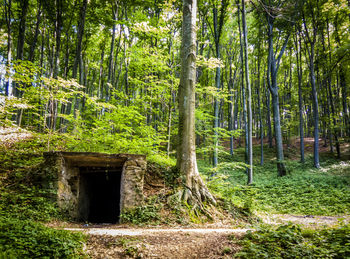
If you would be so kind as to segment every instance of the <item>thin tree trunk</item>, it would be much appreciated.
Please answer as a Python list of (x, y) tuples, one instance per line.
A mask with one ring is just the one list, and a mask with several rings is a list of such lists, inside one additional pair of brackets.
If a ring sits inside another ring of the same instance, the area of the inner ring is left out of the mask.
[(246, 19), (245, 16), (246, 16), (245, 5), (244, 0), (242, 0), (242, 24), (243, 28), (244, 46), (244, 52), (245, 74), (245, 79), (247, 87), (248, 95), (247, 101), (248, 115), (248, 160), (249, 164), (248, 173), (248, 184), (252, 184), (253, 180), (253, 155), (252, 134), (252, 110), (251, 89), (249, 75), (248, 51), (247, 29)]
[(19, 27), (19, 31), (17, 45), (17, 57), (16, 55), (17, 60), (23, 60), (24, 48), (25, 38), (26, 26), (27, 10), (28, 12), (29, 1), (27, 0), (20, 0), (21, 14)]
[[(26, 23), (27, 14), (29, 2), (28, 0), (21, 0), (20, 2), (21, 12), (20, 21), (18, 31), (17, 50), (16, 59), (19, 60), (23, 60), (24, 46), (25, 41)], [(13, 94), (17, 97), (21, 97), (23, 91), (19, 90), (19, 85), (16, 83), (14, 83)], [(22, 115), (22, 111), (19, 111), (20, 114), (17, 114), (17, 122), (20, 124), (21, 119)]]
[[(237, 113), (234, 113), (234, 91), (236, 76), (237, 72), (237, 68), (235, 69), (234, 74), (233, 76), (232, 73), (232, 63), (233, 55), (229, 57), (229, 81), (228, 85), (229, 99), (229, 104), (228, 113), (229, 117), (228, 119), (229, 123), (228, 125), (228, 129), (230, 132), (234, 130), (235, 130), (235, 121), (236, 119), (235, 114), (237, 117)], [(230, 137), (230, 153), (232, 157), (234, 153), (234, 139), (232, 134)]]
[(265, 84), (266, 101), (267, 112), (266, 119), (267, 117), (268, 134), (268, 138), (269, 148), (272, 148), (273, 146), (273, 142), (271, 120), (271, 106), (270, 104), (271, 94), (269, 90), (268, 91)]
[[(327, 87), (332, 115), (333, 128), (334, 136), (336, 147), (337, 157), (340, 158), (340, 143), (339, 143), (337, 126), (336, 115), (335, 107), (333, 97), (332, 84), (332, 80), (330, 70), (329, 72), (327, 68), (326, 72), (328, 76), (327, 77)], [(332, 64), (332, 54), (330, 42), (329, 27), (329, 22), (327, 17), (327, 29), (328, 37), (329, 53), (328, 55), (329, 65)], [(322, 38), (323, 48), (324, 52), (326, 52), (325, 41), (323, 31), (322, 32)]]
[(97, 94), (98, 98), (103, 99), (103, 66), (104, 54), (105, 50), (103, 46), (102, 48), (100, 60), (99, 77), (98, 86), (98, 90)]
[(56, 25), (55, 31), (56, 37), (56, 48), (55, 52), (54, 61), (53, 78), (57, 78), (59, 71), (59, 67), (60, 59), (59, 59), (61, 47), (61, 38), (62, 18), (62, 0), (56, 0)]
[[(243, 124), (245, 140), (245, 160), (246, 164), (249, 164), (248, 155), (248, 145), (249, 147), (248, 138), (248, 133), (247, 116), (246, 97), (244, 81), (244, 64), (243, 59), (244, 61), (243, 54), (243, 46), (241, 29), (240, 20), (240, 8), (238, 5), (238, 20), (240, 45), (240, 49), (241, 69), (241, 82), (242, 96), (243, 116)], [(247, 175), (248, 173), (248, 167), (247, 169)], [(237, 3), (239, 6), (238, 2)]]
[(34, 37), (30, 47), (29, 56), (29, 61), (33, 62), (34, 60), (35, 49), (37, 44), (37, 41), (39, 33), (39, 27), (41, 22), (42, 12), (41, 8), (42, 6), (42, 2), (43, 1), (39, 0), (39, 4), (37, 13), (37, 17), (35, 29)]
[[(261, 105), (260, 82), (260, 63), (261, 65), (260, 58), (260, 44), (259, 42), (258, 49), (258, 59), (257, 78), (257, 89), (258, 107), (259, 120), (260, 132), (260, 165), (263, 165), (264, 163), (264, 151), (263, 147), (264, 135), (263, 123), (261, 109)], [(265, 81), (264, 79), (264, 83), (265, 85)]]
[(305, 30), (306, 37), (305, 41), (308, 46), (307, 51), (309, 58), (310, 79), (312, 91), (313, 108), (314, 122), (314, 168), (320, 168), (319, 157), (319, 121), (318, 98), (316, 85), (314, 61), (315, 53), (315, 46), (317, 34), (317, 25), (314, 21), (315, 17), (313, 12), (312, 14), (312, 23), (313, 35), (311, 36), (307, 27), (307, 26), (304, 14), (303, 15), (303, 22)]
[(311, 42), (310, 47), (311, 48), (310, 53), (310, 78), (312, 90), (313, 103), (314, 121), (314, 165), (316, 168), (320, 168), (319, 159), (319, 118), (318, 103), (318, 99), (316, 85), (314, 69), (314, 53), (315, 51), (314, 46), (314, 42)]
[[(107, 82), (108, 83), (110, 84), (112, 80), (113, 64), (114, 50), (115, 43), (116, 25), (117, 10), (118, 6), (116, 6), (116, 10), (114, 12), (114, 8), (112, 8), (113, 18), (113, 22), (112, 37), (110, 47), (110, 53), (108, 63), (108, 71)], [(110, 98), (110, 92), (109, 85), (107, 84), (106, 89), (106, 100), (107, 102)]]
[(300, 162), (303, 163), (305, 162), (304, 147), (304, 129), (303, 124), (304, 126), (303, 109), (302, 86), (302, 64), (301, 57), (302, 59), (301, 46), (301, 39), (299, 34), (295, 40), (295, 45), (297, 50), (296, 54), (297, 62), (298, 85), (298, 95), (299, 115), (299, 125), (300, 145)]
[(12, 93), (10, 92), (10, 88), (11, 80), (10, 75), (8, 71), (10, 70), (12, 59), (12, 47), (11, 49), (12, 43), (12, 18), (11, 14), (12, 10), (11, 11), (12, 6), (12, 2), (11, 0), (5, 1), (7, 0), (4, 1), (5, 7), (5, 16), (7, 28), (7, 60), (6, 64), (8, 68), (8, 70), (6, 70), (6, 73), (8, 78), (6, 82), (5, 89), (5, 94), (6, 96), (10, 96)]
[[(214, 143), (213, 162), (213, 166), (217, 168), (218, 160), (218, 143), (219, 135), (218, 137), (219, 117), (219, 102), (218, 97), (215, 97), (214, 102)], [(214, 33), (216, 34), (214, 35), (215, 39), (216, 54), (216, 58), (220, 59), (220, 47), (219, 40), (216, 35), (218, 34), (217, 8), (215, 6), (213, 9)], [(215, 85), (218, 93), (219, 91), (220, 93), (220, 75), (221, 71), (219, 65), (216, 69), (215, 81)]]
[(279, 101), (277, 79), (277, 74), (280, 60), (286, 47), (288, 42), (289, 35), (285, 40), (282, 48), (278, 56), (277, 61), (275, 58), (273, 46), (273, 18), (270, 16), (268, 16), (268, 47), (269, 51), (268, 56), (268, 83), (269, 89), (271, 93), (272, 99), (273, 113), (274, 125), (276, 148), (277, 162), (277, 166), (278, 176), (283, 176), (287, 173), (284, 162), (283, 145), (281, 127), (280, 122)]
[(72, 77), (76, 79), (77, 79), (78, 67), (80, 63), (81, 52), (82, 48), (82, 41), (84, 32), (85, 20), (87, 5), (88, 1), (86, 0), (82, 0), (82, 4), (81, 6), (79, 20), (78, 24), (77, 41), (76, 50), (73, 68), (73, 73)]

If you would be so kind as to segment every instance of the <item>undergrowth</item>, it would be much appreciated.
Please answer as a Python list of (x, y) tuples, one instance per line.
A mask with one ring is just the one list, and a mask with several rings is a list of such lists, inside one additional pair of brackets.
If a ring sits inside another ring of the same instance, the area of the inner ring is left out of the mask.
[(158, 224), (160, 220), (160, 216), (159, 211), (160, 210), (159, 205), (155, 204), (150, 204), (152, 205), (146, 205), (126, 210), (120, 215), (120, 218), (121, 222), (126, 223), (130, 223), (138, 225), (142, 225), (146, 223), (149, 223)]
[(21, 220), (14, 218), (0, 217), (0, 258), (81, 258), (83, 255), (83, 243), (85, 239), (84, 235), (80, 233), (74, 233), (63, 230), (58, 230), (47, 227), (39, 223), (34, 222), (30, 220)]
[(263, 211), (271, 213), (313, 215), (337, 215), (348, 214), (350, 210), (350, 162), (346, 161), (342, 162), (333, 158), (326, 157), (322, 157), (321, 162), (322, 169), (318, 170), (313, 168), (312, 156), (307, 156), (305, 164), (292, 160), (286, 160), (286, 164), (289, 174), (284, 177), (278, 177), (276, 169), (275, 160), (268, 153), (265, 158), (265, 162), (263, 166), (254, 163), (254, 182), (251, 186), (246, 185), (247, 179), (244, 168), (241, 167), (242, 157), (242, 150), (238, 150), (233, 158), (227, 156), (222, 158), (223, 164), (231, 163), (238, 166), (229, 168), (227, 166), (216, 169), (214, 175), (211, 165), (202, 160), (198, 161), (199, 169), (205, 177), (211, 190), (218, 196), (231, 201), (236, 206), (243, 209), (248, 212), (257, 211)]
[(54, 218), (61, 217), (55, 201), (56, 193), (53, 183), (56, 176), (51, 174), (45, 170), (42, 153), (47, 150), (47, 138), (36, 137), (32, 140), (18, 142), (9, 148), (0, 145), (0, 162), (1, 166), (0, 171), (1, 176), (0, 183), (0, 216), (6, 216), (8, 215), (14, 218), (23, 219), (28, 219), (42, 221), (48, 221)]
[(237, 258), (245, 258), (249, 259), (256, 258), (311, 258), (350, 258), (350, 225), (343, 225), (336, 228), (326, 228), (319, 231), (307, 229), (303, 230), (297, 225), (289, 224), (274, 228), (269, 225), (262, 225), (255, 231), (249, 231), (238, 243), (242, 246), (242, 250), (234, 256)]

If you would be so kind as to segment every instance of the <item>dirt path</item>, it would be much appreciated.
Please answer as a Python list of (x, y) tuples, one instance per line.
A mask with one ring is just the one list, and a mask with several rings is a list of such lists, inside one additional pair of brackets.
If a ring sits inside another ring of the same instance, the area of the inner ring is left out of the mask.
[(95, 228), (90, 228), (86, 229), (78, 228), (65, 228), (66, 230), (75, 231), (81, 231), (87, 234), (94, 235), (122, 236), (131, 236), (156, 235), (158, 236), (164, 234), (189, 234), (187, 235), (196, 234), (233, 234), (235, 233), (240, 234), (245, 233), (250, 229), (233, 229), (229, 228), (211, 229), (206, 228), (202, 229), (179, 229), (175, 228), (163, 229), (156, 228), (142, 229), (131, 229), (127, 228), (123, 229), (117, 229)]
[(350, 217), (349, 215), (345, 216), (324, 216), (304, 215), (306, 216), (300, 215), (278, 214), (267, 214), (263, 215), (259, 215), (259, 216), (263, 221), (264, 223), (277, 225), (275, 224), (284, 224), (289, 222), (302, 225), (306, 227), (317, 228), (325, 226), (333, 226), (339, 224), (340, 222), (349, 223), (350, 221)]
[(236, 238), (242, 236), (249, 229), (232, 229), (228, 228), (214, 229), (124, 229), (117, 229), (95, 228), (86, 229), (76, 228), (66, 228), (67, 230), (76, 231), (80, 231), (89, 234), (86, 250), (88, 254), (91, 258), (172, 258), (176, 259), (199, 258), (232, 258), (232, 255), (240, 249), (234, 242), (232, 236)]
[[(192, 258), (231, 258), (240, 248), (234, 240), (243, 236), (247, 231), (253, 229), (245, 228), (238, 228), (236, 229), (228, 227), (216, 228), (129, 228), (125, 227), (117, 228), (113, 225), (108, 227), (104, 226), (100, 227), (96, 226), (84, 228), (76, 227), (65, 228), (66, 230), (75, 231), (80, 231), (89, 235), (86, 250), (88, 254), (91, 258), (166, 258), (183, 259)], [(275, 214), (269, 215), (259, 215), (263, 222), (269, 224), (284, 224), (290, 222), (303, 225), (306, 227), (317, 228), (324, 226), (332, 226), (337, 224), (341, 221), (350, 222), (350, 216), (344, 216), (340, 217), (334, 216), (291, 215)]]

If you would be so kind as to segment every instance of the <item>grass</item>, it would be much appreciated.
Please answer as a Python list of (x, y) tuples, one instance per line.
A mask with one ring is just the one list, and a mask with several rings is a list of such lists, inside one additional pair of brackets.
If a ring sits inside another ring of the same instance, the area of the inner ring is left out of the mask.
[[(250, 206), (250, 209), (272, 213), (310, 215), (336, 215), (349, 214), (350, 210), (350, 161), (340, 161), (330, 157), (324, 156), (321, 157), (321, 170), (313, 168), (312, 156), (307, 156), (304, 164), (294, 160), (286, 160), (288, 175), (284, 177), (278, 177), (275, 162), (273, 155), (273, 150), (267, 149), (264, 166), (260, 166), (258, 159), (254, 162), (254, 183), (250, 186), (246, 185), (247, 177), (243, 168), (224, 167), (215, 171), (215, 176), (211, 177), (213, 170), (207, 162), (200, 160), (198, 164), (200, 170), (207, 178), (209, 187), (218, 195), (230, 200), (234, 202), (237, 206), (244, 207)], [(238, 149), (233, 159), (229, 157), (224, 158), (224, 164), (230, 162), (234, 165), (235, 163), (243, 161), (243, 149)], [(259, 154), (258, 147), (255, 153)]]

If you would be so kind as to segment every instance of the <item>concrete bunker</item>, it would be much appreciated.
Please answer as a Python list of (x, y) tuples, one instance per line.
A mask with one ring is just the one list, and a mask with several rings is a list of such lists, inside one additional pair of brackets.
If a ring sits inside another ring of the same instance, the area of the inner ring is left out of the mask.
[(73, 218), (79, 221), (97, 223), (117, 223), (120, 219), (120, 213), (124, 211), (141, 205), (143, 200), (143, 183), (146, 166), (146, 160), (144, 155), (119, 154), (87, 153), (85, 152), (48, 152), (44, 154), (47, 165), (51, 165), (52, 169), (57, 176), (57, 199), (59, 207), (67, 212)]

